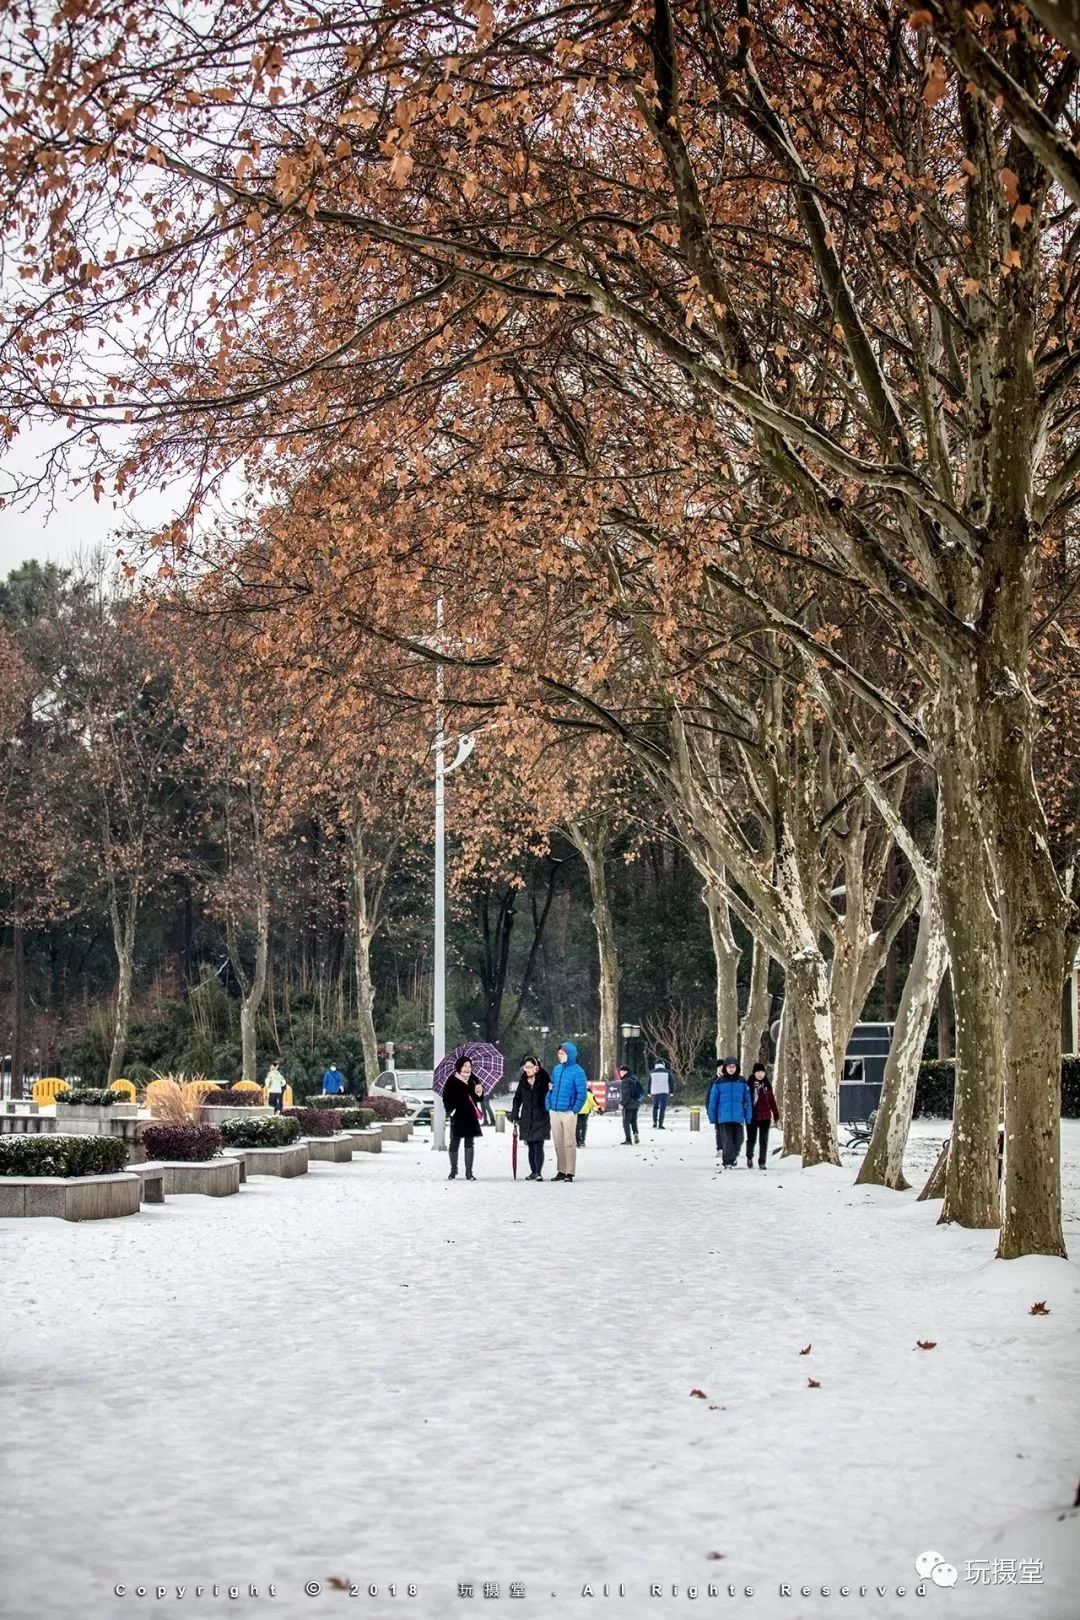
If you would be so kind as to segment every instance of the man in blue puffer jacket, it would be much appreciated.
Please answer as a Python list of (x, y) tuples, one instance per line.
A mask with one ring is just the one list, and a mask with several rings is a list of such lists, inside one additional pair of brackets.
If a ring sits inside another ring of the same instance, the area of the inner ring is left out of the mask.
[(566, 1042), (558, 1048), (558, 1061), (553, 1071), (545, 1102), (551, 1116), (552, 1138), (557, 1158), (557, 1173), (553, 1181), (573, 1182), (576, 1166), (576, 1143), (577, 1115), (585, 1101), (587, 1090), (587, 1078), (584, 1070), (577, 1060), (577, 1048), (572, 1042)]
[(727, 1057), (717, 1065), (717, 1075), (710, 1087), (707, 1100), (707, 1113), (710, 1121), (715, 1126), (717, 1151), (722, 1153), (723, 1167), (733, 1168), (737, 1163), (743, 1140), (745, 1127), (750, 1121), (752, 1113), (749, 1085), (739, 1071), (737, 1057)]

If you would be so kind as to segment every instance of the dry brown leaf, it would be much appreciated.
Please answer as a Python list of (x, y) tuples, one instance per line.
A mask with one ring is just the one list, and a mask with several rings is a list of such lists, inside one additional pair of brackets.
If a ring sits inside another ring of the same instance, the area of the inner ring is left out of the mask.
[(812, 1342), (799, 1351), (800, 1356), (806, 1356), (812, 1351)]
[(821, 1388), (820, 1381), (810, 1378), (808, 1380), (808, 1387), (813, 1388)]
[(707, 1399), (705, 1392), (698, 1388), (695, 1388), (690, 1391), (691, 1398)]
[(937, 1341), (921, 1340), (917, 1340), (917, 1347), (923, 1350), (931, 1350), (936, 1347)]
[(1029, 1314), (1042, 1316), (1051, 1314), (1045, 1301), (1034, 1302), (1030, 1309)]

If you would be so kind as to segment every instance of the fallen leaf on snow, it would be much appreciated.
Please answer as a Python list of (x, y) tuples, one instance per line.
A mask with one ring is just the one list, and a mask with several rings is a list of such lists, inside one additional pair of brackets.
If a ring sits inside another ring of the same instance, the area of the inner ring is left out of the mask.
[(808, 1344), (808, 1345), (799, 1351), (800, 1356), (806, 1356), (811, 1352), (812, 1348), (812, 1344)]
[(690, 1391), (691, 1398), (707, 1399), (705, 1392), (698, 1388), (695, 1388)]
[(921, 1340), (916, 1341), (918, 1348), (925, 1351), (931, 1350), (936, 1347), (937, 1341)]
[(808, 1380), (808, 1387), (813, 1388), (821, 1388), (820, 1381), (810, 1378)]
[(1035, 1302), (1030, 1308), (1029, 1314), (1034, 1315), (1049, 1315), (1050, 1313), (1045, 1301)]
[(722, 1553), (714, 1551), (711, 1551), (706, 1555), (708, 1560), (716, 1561), (723, 1560), (727, 1556)]
[(1074, 1508), (1080, 1508), (1080, 1482), (1078, 1482), (1075, 1499), (1073, 1504)]
[(334, 1576), (327, 1577), (327, 1583), (333, 1590), (350, 1590), (351, 1582), (347, 1579)]

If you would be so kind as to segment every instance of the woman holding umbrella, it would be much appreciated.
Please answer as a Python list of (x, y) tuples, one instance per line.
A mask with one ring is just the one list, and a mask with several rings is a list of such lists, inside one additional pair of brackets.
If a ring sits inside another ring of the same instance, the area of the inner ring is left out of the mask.
[(479, 1110), (482, 1104), (484, 1095), (482, 1083), (474, 1076), (472, 1061), (464, 1056), (457, 1060), (452, 1074), (446, 1082), (442, 1093), (444, 1106), (450, 1126), (449, 1155), (451, 1168), (448, 1179), (456, 1179), (458, 1172), (459, 1145), (464, 1141), (465, 1179), (476, 1179), (473, 1173), (475, 1139), (482, 1134)]
[(528, 1146), (530, 1173), (526, 1179), (541, 1181), (544, 1159), (544, 1143), (551, 1135), (550, 1116), (544, 1100), (550, 1086), (550, 1077), (537, 1058), (528, 1056), (524, 1061), (510, 1117), (521, 1138)]

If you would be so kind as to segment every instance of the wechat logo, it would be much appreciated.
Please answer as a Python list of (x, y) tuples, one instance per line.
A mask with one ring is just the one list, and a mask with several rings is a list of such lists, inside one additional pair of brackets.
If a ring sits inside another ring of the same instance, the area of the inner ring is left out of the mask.
[(933, 1551), (925, 1551), (915, 1559), (915, 1568), (922, 1579), (930, 1579), (940, 1587), (953, 1587), (958, 1579), (958, 1570), (947, 1562), (941, 1554)]

